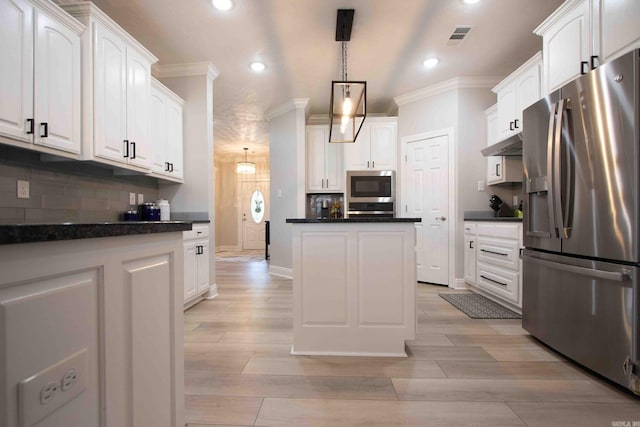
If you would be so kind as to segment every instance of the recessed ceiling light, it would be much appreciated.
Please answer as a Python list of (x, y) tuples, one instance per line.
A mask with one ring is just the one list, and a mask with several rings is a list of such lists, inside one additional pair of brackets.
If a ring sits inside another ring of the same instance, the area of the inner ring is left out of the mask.
[(465, 4), (469, 4), (468, 5), (479, 3), (478, 2), (481, 0), (463, 0), (461, 1)]
[(232, 0), (212, 0), (212, 3), (215, 8), (219, 10), (226, 11), (227, 11), (233, 8), (233, 4)]
[(436, 66), (439, 62), (439, 59), (435, 58), (429, 58), (424, 61), (423, 62), (423, 66), (426, 68), (432, 68)]
[(266, 65), (264, 63), (257, 61), (256, 62), (252, 62), (250, 65), (250, 67), (253, 71), (260, 72), (264, 71), (266, 69)]

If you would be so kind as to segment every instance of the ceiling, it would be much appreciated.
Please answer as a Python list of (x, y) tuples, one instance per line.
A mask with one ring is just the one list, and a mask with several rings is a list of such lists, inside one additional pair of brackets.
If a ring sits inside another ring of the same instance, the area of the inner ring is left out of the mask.
[[(342, 8), (354, 8), (355, 14), (351, 39), (348, 45), (348, 70), (350, 80), (367, 80), (368, 112), (385, 114), (395, 109), (393, 98), (455, 77), (505, 77), (541, 48), (541, 39), (531, 33), (564, 0), (482, 0), (474, 5), (466, 5), (458, 0), (234, 0), (234, 8), (226, 12), (215, 10), (209, 0), (92, 0), (97, 5), (159, 58), (159, 65), (211, 61), (220, 73), (214, 84), (214, 137), (216, 154), (241, 154), (245, 145), (255, 154), (268, 153), (268, 125), (265, 112), (294, 98), (309, 98), (310, 114), (327, 114), (329, 109), (330, 81), (340, 79), (341, 44), (335, 41), (336, 10)], [(473, 29), (463, 43), (457, 46), (448, 46), (447, 42), (456, 25), (472, 25)], [(441, 63), (432, 70), (425, 69), (421, 62), (429, 56), (437, 56)], [(249, 62), (261, 59), (268, 68), (258, 75), (249, 68)]]

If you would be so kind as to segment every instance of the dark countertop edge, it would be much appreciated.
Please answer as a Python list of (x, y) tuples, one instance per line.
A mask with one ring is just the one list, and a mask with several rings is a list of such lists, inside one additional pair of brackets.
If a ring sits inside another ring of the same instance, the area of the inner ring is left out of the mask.
[(411, 223), (422, 222), (421, 218), (340, 218), (336, 219), (326, 218), (287, 218), (286, 223), (300, 224), (301, 223), (328, 223), (332, 224), (341, 223)]
[(464, 221), (485, 222), (522, 222), (523, 218), (511, 217), (495, 217), (491, 218), (485, 217), (475, 217), (477, 218), (471, 217), (466, 217), (465, 216)]
[(106, 237), (111, 237), (188, 231), (192, 229), (192, 221), (151, 221), (149, 222), (114, 222), (80, 223), (32, 224), (0, 224), (0, 245), (23, 243), (70, 240)]

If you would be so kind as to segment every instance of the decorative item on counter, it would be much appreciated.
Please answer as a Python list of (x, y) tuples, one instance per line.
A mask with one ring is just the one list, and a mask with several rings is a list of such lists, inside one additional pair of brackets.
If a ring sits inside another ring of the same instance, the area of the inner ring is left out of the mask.
[(160, 220), (162, 221), (166, 221), (170, 220), (170, 205), (168, 201), (164, 199), (160, 199), (155, 202), (160, 210)]
[(335, 202), (331, 204), (330, 209), (330, 218), (334, 218), (334, 219), (343, 217), (342, 216), (342, 212), (341, 208), (342, 206), (340, 202)]
[(495, 212), (495, 217), (514, 217), (514, 210), (505, 203), (496, 195), (492, 195), (490, 199), (490, 206)]
[(519, 218), (523, 218), (523, 210), (522, 212), (523, 206), (523, 201), (521, 200), (518, 206), (514, 211), (514, 217)]
[(136, 210), (132, 208), (123, 213), (123, 220), (129, 222), (134, 221), (138, 221), (138, 215), (137, 210)]
[(140, 216), (143, 221), (160, 221), (160, 209), (154, 202), (148, 202), (140, 205)]

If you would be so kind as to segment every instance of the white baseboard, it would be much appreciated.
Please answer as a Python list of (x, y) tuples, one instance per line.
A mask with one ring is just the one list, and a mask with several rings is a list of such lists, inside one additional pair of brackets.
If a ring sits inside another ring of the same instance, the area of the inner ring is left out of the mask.
[(464, 289), (468, 289), (468, 287), (464, 279), (457, 278), (453, 283), (451, 286), (448, 286), (453, 289), (458, 289), (462, 290)]
[(216, 248), (215, 252), (232, 251), (242, 251), (242, 247), (240, 246), (216, 246)]
[(270, 265), (269, 268), (268, 273), (271, 275), (279, 276), (291, 279), (293, 278), (293, 275), (292, 268), (281, 267), (279, 266)]
[(292, 345), (290, 354), (296, 356), (333, 356), (356, 357), (386, 357), (407, 358), (408, 356), (405, 352), (399, 353), (383, 353), (361, 352), (338, 352), (326, 351), (328, 352), (320, 351), (296, 351)]
[(218, 295), (218, 291), (217, 284), (212, 284), (210, 287), (209, 291), (205, 294), (203, 295), (204, 297), (204, 299), (210, 300), (215, 299)]

